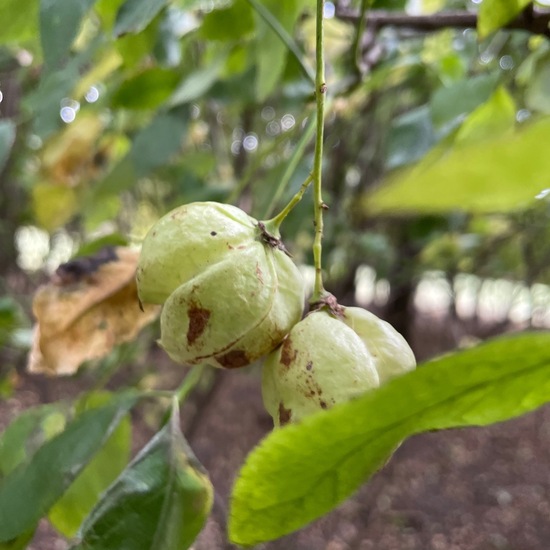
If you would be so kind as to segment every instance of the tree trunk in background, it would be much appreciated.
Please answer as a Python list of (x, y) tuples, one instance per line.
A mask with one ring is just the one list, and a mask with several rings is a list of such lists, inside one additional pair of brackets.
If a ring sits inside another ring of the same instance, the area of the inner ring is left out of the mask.
[(411, 339), (411, 330), (414, 320), (414, 312), (413, 301), (416, 284), (411, 279), (397, 284), (390, 282), (391, 288), (388, 301), (382, 313), (383, 318), (388, 322), (410, 343)]
[(390, 295), (381, 316), (387, 321), (411, 343), (413, 322), (415, 313), (413, 301), (417, 283), (417, 256), (419, 252), (419, 243), (411, 239), (411, 226), (408, 220), (392, 220), (386, 229), (391, 236), (395, 247), (395, 260), (389, 271), (387, 278), (390, 285)]
[[(4, 275), (12, 269), (15, 263), (17, 254), (15, 246), (14, 235), (19, 223), (19, 219), (22, 207), (25, 203), (20, 186), (14, 183), (12, 174), (14, 154), (10, 156), (4, 168), (0, 173), (0, 241), (2, 245), (0, 249), (0, 275)], [(3, 98), (0, 104), (0, 119), (16, 119), (19, 111), (19, 102), (21, 94), (20, 87), (14, 73), (0, 73), (0, 81)], [(18, 147), (17, 138), (13, 149)]]

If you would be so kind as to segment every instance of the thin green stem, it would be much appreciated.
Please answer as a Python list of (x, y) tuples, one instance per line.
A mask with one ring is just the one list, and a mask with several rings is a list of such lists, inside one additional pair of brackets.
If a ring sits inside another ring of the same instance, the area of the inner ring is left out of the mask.
[(278, 233), (278, 229), (284, 220), (292, 210), (301, 200), (305, 192), (313, 180), (313, 175), (310, 174), (302, 184), (299, 190), (292, 198), (289, 202), (283, 209), (282, 211), (273, 218), (265, 222), (266, 228), (271, 232)]
[(291, 157), (277, 187), (277, 188), (263, 217), (266, 218), (270, 216), (285, 190), (301, 159), (302, 159), (304, 151), (310, 141), (315, 129), (316, 121), (315, 117), (311, 116), (309, 121), (293, 152)]
[(361, 60), (360, 62), (361, 54), (361, 41), (364, 35), (365, 30), (366, 26), (366, 13), (370, 3), (370, 0), (362, 0), (360, 10), (360, 17), (359, 22), (356, 27), (355, 34), (353, 42), (352, 51), (354, 58), (354, 68), (356, 72), (360, 77), (361, 74)]
[(177, 399), (180, 404), (184, 402), (190, 394), (200, 382), (206, 365), (199, 364), (192, 367), (184, 379), (182, 383), (174, 393), (174, 395)]
[[(200, 364), (192, 367), (178, 388), (172, 392), (168, 392), (171, 396), (178, 404), (182, 404), (201, 381), (205, 366)], [(168, 422), (170, 417), (172, 408), (169, 408), (165, 413), (162, 421), (162, 425)], [(164, 398), (164, 395), (160, 396)]]
[(322, 198), (322, 172), (325, 102), (326, 89), (325, 76), (324, 39), (324, 0), (317, 0), (316, 21), (316, 76), (315, 80), (316, 92), (316, 123), (317, 127), (313, 171), (313, 190), (315, 234), (313, 248), (315, 275), (315, 281), (311, 303), (317, 302), (325, 295), (322, 276), (322, 249), (323, 227), (323, 210), (327, 208)]
[(140, 393), (145, 398), (167, 398), (172, 399), (174, 395), (174, 392), (169, 390), (146, 390)]
[(303, 53), (294, 40), (273, 14), (258, 0), (246, 0), (252, 7), (264, 20), (278, 36), (288, 49), (295, 57), (305, 75), (311, 82), (315, 82), (315, 75), (307, 62)]

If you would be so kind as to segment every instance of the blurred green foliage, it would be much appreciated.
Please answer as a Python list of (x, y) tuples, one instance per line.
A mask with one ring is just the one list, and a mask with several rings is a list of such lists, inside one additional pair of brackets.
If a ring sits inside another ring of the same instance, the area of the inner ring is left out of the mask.
[[(313, 92), (307, 68), (313, 65), (313, 8), (302, 0), (278, 2), (181, 0), (176, 2), (35, 0), (27, 7), (36, 17), (16, 18), (1, 30), (4, 103), (17, 106), (0, 121), (0, 161), (12, 159), (2, 187), (20, 186), (27, 199), (2, 222), (13, 231), (19, 224), (36, 224), (50, 233), (67, 231), (77, 247), (108, 227), (139, 242), (154, 219), (177, 204), (198, 200), (233, 200), (258, 216), (288, 199), (307, 175), (311, 161), (307, 149), (281, 197), (275, 191), (312, 108)], [(534, 146), (548, 133), (548, 42), (538, 35), (497, 30), (518, 14), (525, 3), (496, 2), (484, 2), (479, 21), (482, 42), (473, 30), (445, 28), (430, 34), (389, 27), (379, 29), (373, 44), (353, 39), (358, 26), (335, 17), (327, 20), (328, 85), (334, 99), (328, 117), (325, 179), (332, 209), (326, 234), (327, 256), (340, 265), (327, 265), (327, 273), (344, 276), (359, 243), (384, 233), (387, 254), (364, 249), (360, 260), (388, 276), (388, 258), (398, 261), (402, 235), (389, 236), (385, 229), (387, 214), (400, 220), (405, 210), (408, 216), (457, 210), (493, 215), (531, 209), (543, 186), (547, 160)], [(288, 221), (285, 237), (300, 260), (310, 262), (307, 207), (299, 207)], [(425, 10), (468, 7), (460, 2), (425, 2)], [(377, 2), (372, 8), (402, 9), (404, 2)], [(420, 261), (424, 269), (437, 268), (441, 262), (425, 263), (433, 250)], [(414, 263), (425, 243), (418, 243), (408, 262)], [(12, 90), (4, 84), (13, 79), (19, 85)], [(368, 71), (355, 62), (369, 59)]]
[[(15, 370), (22, 370), (30, 332), (30, 291), (39, 283), (41, 270), (51, 273), (61, 261), (95, 252), (103, 245), (138, 244), (152, 223), (167, 210), (186, 202), (212, 200), (236, 203), (257, 218), (274, 212), (296, 192), (312, 168), (312, 142), (303, 139), (314, 111), (314, 3), (298, 0), (2, 0), (0, 14), (0, 60), (0, 290), (1, 396), (13, 392)], [(483, 0), (477, 28), (441, 28), (430, 33), (411, 27), (360, 25), (359, 11), (368, 1), (335, 2), (336, 14), (326, 20), (328, 106), (324, 166), (325, 199), (330, 207), (325, 219), (325, 264), (327, 287), (350, 302), (356, 297), (356, 276), (365, 265), (390, 284), (385, 313), (404, 322), (399, 328), (406, 334), (415, 287), (427, 273), (436, 270), (452, 284), (462, 274), (520, 282), (535, 293), (538, 284), (550, 284), (550, 161), (543, 150), (550, 137), (550, 49), (547, 37), (526, 31), (501, 29), (525, 8), (526, 1)], [(95, 501), (89, 494), (102, 489), (123, 469), (129, 447), (128, 418), (119, 418), (117, 402), (92, 408), (68, 425), (94, 424), (100, 416), (106, 426), (118, 426), (97, 457), (85, 466), (104, 441), (89, 441), (83, 457), (66, 455), (67, 478), (56, 474), (54, 490), (39, 486), (47, 454), (62, 450), (66, 409), (40, 408), (21, 415), (0, 439), (0, 474), (7, 476), (16, 468), (34, 473), (17, 505), (23, 510), (34, 490), (40, 494), (18, 524), (9, 524), (3, 532), (14, 548), (23, 548), (38, 518), (58, 502), (50, 517), (61, 532), (71, 535)], [(311, 265), (312, 209), (307, 194), (282, 226), (285, 243), (298, 263)], [(467, 0), (423, 0), (414, 4), (424, 13), (473, 8)], [(164, 430), (159, 451), (184, 453), (180, 435)], [(116, 352), (99, 367), (102, 384), (109, 380), (120, 364)], [(372, 10), (402, 10), (410, 4), (404, 0), (374, 0)], [(10, 481), (0, 498), (9, 502), (20, 486)], [(159, 509), (165, 496), (158, 484), (151, 488)], [(59, 502), (78, 470), (85, 474)], [(141, 372), (131, 385), (147, 386), (146, 373)], [(176, 462), (159, 479), (181, 472)], [(109, 519), (111, 514), (100, 506), (96, 520)], [(152, 336), (133, 349), (141, 353)], [(116, 453), (120, 459), (109, 464), (108, 454)], [(342, 17), (352, 9), (357, 17)], [(147, 466), (156, 453), (145, 456)]]

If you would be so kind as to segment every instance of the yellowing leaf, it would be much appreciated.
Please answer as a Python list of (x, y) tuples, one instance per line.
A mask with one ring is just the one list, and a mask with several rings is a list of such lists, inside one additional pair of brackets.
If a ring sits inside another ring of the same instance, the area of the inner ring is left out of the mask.
[(92, 86), (107, 79), (110, 74), (120, 67), (123, 61), (122, 56), (113, 47), (113, 49), (104, 53), (100, 59), (89, 70), (82, 78), (75, 88), (73, 93), (73, 97), (80, 98), (84, 96)]
[(505, 26), (511, 21), (529, 4), (531, 0), (483, 0), (478, 13), (478, 21), (477, 26), (478, 34), (480, 39), (485, 38), (490, 34), (500, 28)]
[(62, 375), (74, 373), (84, 361), (101, 358), (107, 355), (117, 344), (133, 340), (141, 329), (156, 318), (159, 308), (150, 306), (140, 309), (135, 280), (135, 271), (139, 253), (127, 248), (105, 248), (95, 256), (76, 259), (59, 267), (50, 283), (39, 288), (33, 300), (33, 311), (37, 320), (32, 347), (28, 360), (28, 371)]
[(42, 156), (42, 172), (45, 178), (55, 183), (70, 186), (76, 186), (83, 180), (93, 175), (95, 168), (94, 158), (96, 151), (94, 145), (103, 129), (103, 123), (98, 116), (90, 115), (82, 115), (48, 142), (44, 149)]
[(51, 231), (63, 225), (70, 220), (75, 213), (78, 207), (76, 191), (69, 187), (42, 183), (35, 186), (32, 190), (32, 201), (35, 218), (39, 225), (49, 231)]
[(511, 135), (515, 124), (516, 108), (514, 100), (506, 89), (500, 86), (489, 99), (474, 110), (466, 119), (458, 132), (456, 139), (456, 143), (468, 144), (508, 133)]
[(534, 204), (539, 193), (548, 186), (548, 174), (550, 170), (550, 158), (541, 153), (541, 144), (547, 143), (550, 136), (550, 116), (504, 134), (480, 141), (459, 143), (443, 155), (441, 150), (434, 150), (411, 169), (395, 173), (381, 186), (364, 199), (364, 206), (377, 213), (432, 212), (443, 212), (455, 209), (461, 209), (473, 212), (502, 212), (516, 210)]

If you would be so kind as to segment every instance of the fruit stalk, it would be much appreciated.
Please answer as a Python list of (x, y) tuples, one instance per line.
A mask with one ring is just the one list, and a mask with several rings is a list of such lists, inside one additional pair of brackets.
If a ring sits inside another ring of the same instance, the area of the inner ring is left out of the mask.
[(302, 184), (299, 190), (292, 198), (286, 206), (273, 218), (265, 222), (264, 223), (268, 231), (278, 234), (280, 226), (284, 220), (292, 210), (301, 200), (305, 192), (311, 183), (314, 176), (310, 175)]
[(317, 129), (316, 136), (313, 172), (313, 190), (315, 235), (313, 247), (315, 274), (315, 280), (313, 294), (311, 299), (312, 303), (318, 302), (325, 294), (322, 276), (322, 249), (323, 227), (323, 210), (327, 208), (322, 198), (322, 170), (324, 123), (325, 97), (326, 93), (325, 72), (324, 43), (324, 0), (317, 0), (316, 21), (316, 76), (315, 80), (316, 112)]

